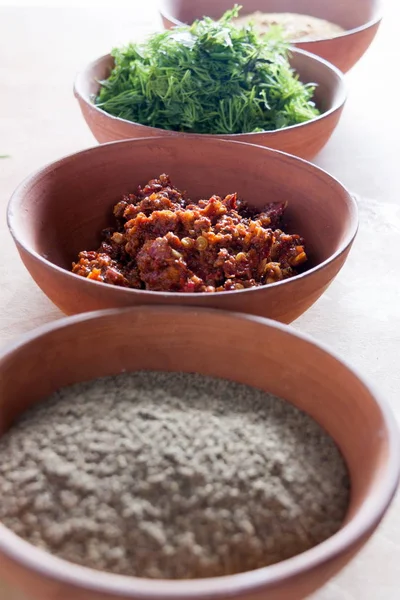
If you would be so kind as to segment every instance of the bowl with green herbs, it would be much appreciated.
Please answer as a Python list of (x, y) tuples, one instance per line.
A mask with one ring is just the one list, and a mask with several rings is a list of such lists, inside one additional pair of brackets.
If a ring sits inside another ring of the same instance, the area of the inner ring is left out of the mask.
[(206, 17), (193, 23), (152, 35), (141, 43), (130, 43), (90, 63), (76, 78), (74, 90), (84, 117), (96, 139), (101, 143), (124, 139), (165, 135), (201, 135), (254, 143), (309, 159), (315, 156), (328, 141), (338, 122), (346, 99), (346, 92), (342, 74), (326, 61), (307, 52), (290, 47), (279, 28), (272, 28), (268, 35), (258, 36), (251, 25), (239, 29), (232, 23), (238, 9), (231, 9), (218, 22)]

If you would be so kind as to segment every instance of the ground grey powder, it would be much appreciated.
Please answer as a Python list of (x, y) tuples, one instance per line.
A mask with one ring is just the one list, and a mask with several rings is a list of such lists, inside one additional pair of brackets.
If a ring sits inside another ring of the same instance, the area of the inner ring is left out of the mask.
[(62, 389), (26, 414), (0, 441), (0, 518), (3, 523), (31, 543), (65, 559), (97, 569), (150, 578), (188, 578), (224, 575), (261, 567), (295, 555), (321, 542), (338, 530), (344, 518), (349, 498), (349, 484), (346, 467), (336, 446), (314, 421), (288, 403), (255, 389), (225, 381), (191, 374), (138, 372), (98, 380)]

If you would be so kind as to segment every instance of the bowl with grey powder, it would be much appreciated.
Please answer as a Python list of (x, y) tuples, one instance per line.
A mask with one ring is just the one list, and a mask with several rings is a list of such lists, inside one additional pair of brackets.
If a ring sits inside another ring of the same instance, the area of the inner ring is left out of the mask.
[(91, 600), (126, 598), (260, 598), (267, 594), (273, 600), (303, 598), (323, 584), (357, 552), (377, 526), (393, 496), (399, 473), (398, 435), (385, 405), (349, 367), (312, 341), (279, 324), (254, 317), (219, 311), (156, 306), (82, 314), (42, 328), (3, 352), (0, 361), (0, 576), (33, 599), (52, 600), (54, 586), (61, 591), (58, 597)]

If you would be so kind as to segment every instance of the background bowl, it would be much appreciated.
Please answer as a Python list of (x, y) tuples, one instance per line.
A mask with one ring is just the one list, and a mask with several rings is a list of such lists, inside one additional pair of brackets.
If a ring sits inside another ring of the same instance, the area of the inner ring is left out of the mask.
[[(34, 279), (51, 300), (66, 313), (142, 304), (177, 304), (219, 308), (257, 314), (288, 322), (296, 318), (317, 300), (343, 265), (357, 230), (358, 219), (355, 202), (343, 186), (322, 170), (297, 158), (254, 145), (208, 138), (198, 138), (181, 136), (130, 140), (95, 147), (60, 160), (30, 176), (14, 193), (8, 208), (8, 223), (22, 259)], [(310, 269), (294, 278), (262, 287), (229, 292), (205, 293), (165, 293), (122, 288), (87, 279), (67, 271), (81, 250), (99, 247), (99, 231), (113, 223), (112, 207), (126, 193), (135, 191), (136, 187), (163, 173), (169, 174), (177, 187), (187, 191), (192, 200), (234, 192), (254, 206), (261, 207), (272, 201), (288, 201), (286, 224), (289, 233), (299, 233), (305, 238)]]
[[(335, 38), (304, 42), (295, 42), (295, 47), (304, 49), (325, 59), (335, 65), (345, 73), (353, 67), (366, 51), (373, 40), (379, 27), (382, 17), (382, 0), (247, 0), (241, 0), (237, 3), (242, 6), (241, 15), (250, 14), (258, 10), (269, 13), (284, 12), (305, 14), (327, 20), (342, 26), (347, 32)], [(184, 23), (191, 24), (195, 19), (207, 16), (218, 18), (235, 3), (231, 0), (161, 0), (160, 10), (164, 26), (168, 28)]]
[(400, 453), (398, 434), (393, 417), (382, 402), (348, 366), (313, 341), (281, 325), (245, 315), (174, 307), (143, 307), (135, 309), (104, 311), (58, 321), (30, 334), (0, 355), (0, 436), (22, 412), (61, 386), (102, 376), (143, 369), (194, 372), (220, 377), (255, 386), (283, 397), (313, 417), (336, 441), (347, 463), (351, 482), (350, 506), (343, 527), (333, 536), (321, 544), (299, 555), (271, 566), (233, 576), (187, 581), (158, 581), (126, 577), (92, 570), (64, 561), (34, 547), (0, 524), (0, 577), (38, 600), (144, 600), (220, 600), (234, 597), (241, 600), (300, 600), (322, 585), (348, 562), (364, 544), (378, 524), (392, 499), (398, 482)]
[[(314, 157), (329, 140), (340, 118), (346, 98), (346, 93), (343, 77), (336, 68), (319, 58), (300, 50), (294, 50), (291, 63), (298, 72), (301, 80), (305, 83), (313, 82), (318, 85), (315, 92), (316, 103), (323, 114), (308, 122), (274, 131), (251, 133), (220, 135), (211, 135), (201, 134), (201, 137), (208, 137), (248, 142), (273, 148), (308, 159)], [(115, 62), (110, 55), (106, 55), (89, 64), (76, 78), (74, 91), (84, 117), (95, 138), (101, 143), (123, 139), (156, 136), (173, 136), (178, 137), (195, 135), (146, 126), (114, 117), (93, 104), (93, 98), (97, 95), (99, 88), (99, 81), (108, 77)]]

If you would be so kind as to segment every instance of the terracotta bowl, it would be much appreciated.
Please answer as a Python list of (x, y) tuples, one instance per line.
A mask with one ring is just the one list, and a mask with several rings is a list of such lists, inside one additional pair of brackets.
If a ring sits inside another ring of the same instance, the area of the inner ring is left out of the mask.
[[(329, 140), (340, 118), (346, 98), (346, 92), (343, 77), (337, 69), (323, 60), (301, 50), (294, 50), (291, 63), (298, 72), (301, 80), (305, 83), (316, 83), (315, 101), (322, 114), (308, 122), (274, 131), (251, 133), (220, 135), (211, 135), (201, 134), (201, 137), (208, 137), (248, 142), (284, 151), (306, 159), (312, 159)], [(179, 137), (196, 135), (166, 130), (147, 126), (114, 117), (94, 105), (93, 100), (99, 90), (99, 81), (108, 77), (115, 62), (110, 55), (106, 55), (89, 64), (76, 78), (74, 91), (84, 117), (95, 138), (101, 143), (123, 139), (156, 136), (168, 136)]]
[[(358, 221), (356, 203), (343, 186), (319, 168), (294, 157), (253, 145), (207, 138), (178, 137), (129, 140), (95, 147), (60, 160), (30, 176), (14, 193), (8, 208), (8, 223), (23, 261), (38, 285), (59, 308), (68, 314), (100, 309), (145, 304), (175, 304), (218, 308), (256, 314), (287, 322), (296, 318), (311, 306), (329, 285), (344, 263), (357, 230)], [(252, 205), (260, 208), (270, 201), (288, 201), (286, 225), (288, 232), (299, 233), (306, 239), (310, 270), (291, 279), (258, 288), (216, 293), (166, 293), (123, 288), (90, 280), (68, 272), (81, 249), (96, 249), (99, 245), (99, 231), (113, 223), (112, 208), (122, 195), (164, 172), (169, 174), (177, 187), (188, 191), (190, 199), (196, 200), (216, 193), (222, 196), (235, 191)]]
[[(239, 4), (243, 7), (241, 11), (241, 16), (258, 11), (269, 13), (284, 12), (304, 14), (324, 19), (342, 26), (347, 31), (338, 37), (305, 42), (295, 42), (295, 46), (319, 56), (332, 63), (342, 71), (346, 72), (354, 66), (367, 50), (374, 38), (379, 27), (382, 17), (382, 0), (343, 0), (339, 1), (331, 0), (240, 0)], [(190, 24), (196, 19), (205, 16), (218, 18), (235, 4), (230, 0), (161, 0), (160, 10), (164, 26), (168, 28), (185, 23)]]
[(220, 377), (255, 386), (282, 397), (313, 417), (336, 441), (347, 463), (351, 482), (351, 500), (343, 527), (334, 536), (308, 551), (274, 565), (232, 576), (188, 581), (159, 581), (115, 575), (78, 566), (55, 557), (30, 545), (0, 524), (0, 578), (38, 600), (219, 600), (233, 598), (244, 600), (300, 600), (318, 588), (348, 563), (365, 543), (379, 523), (394, 495), (399, 476), (400, 446), (395, 421), (382, 400), (347, 365), (318, 344), (282, 325), (256, 317), (203, 309), (170, 307), (142, 307), (131, 309), (103, 311), (60, 320), (28, 335), (0, 355), (0, 436), (20, 414), (59, 387), (102, 376), (143, 369), (194, 372)]

